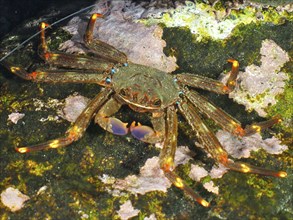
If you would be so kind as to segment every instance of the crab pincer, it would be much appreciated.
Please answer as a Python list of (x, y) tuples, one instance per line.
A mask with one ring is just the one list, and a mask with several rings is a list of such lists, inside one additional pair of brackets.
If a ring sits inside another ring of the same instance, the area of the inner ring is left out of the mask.
[(143, 141), (146, 137), (154, 135), (155, 132), (154, 131), (151, 127), (143, 125), (141, 125), (138, 121), (137, 126), (135, 121), (134, 120), (130, 126), (130, 131), (132, 135), (133, 136), (137, 139)]
[(109, 131), (114, 134), (119, 135), (126, 135), (128, 133), (129, 129), (127, 127), (128, 123), (125, 123), (116, 118), (112, 117), (111, 118), (107, 118), (108, 122), (108, 129), (106, 130), (110, 129)]

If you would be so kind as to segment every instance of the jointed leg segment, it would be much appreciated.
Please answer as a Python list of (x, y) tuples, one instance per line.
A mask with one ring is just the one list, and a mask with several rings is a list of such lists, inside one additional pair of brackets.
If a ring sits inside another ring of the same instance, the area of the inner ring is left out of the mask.
[(107, 71), (111, 70), (112, 69), (114, 65), (113, 61), (96, 57), (85, 56), (85, 55), (68, 54), (60, 52), (50, 52), (47, 45), (45, 37), (45, 28), (49, 25), (45, 23), (41, 23), (41, 37), (40, 52), (40, 56), (48, 63), (55, 66), (69, 68), (88, 70)]
[(236, 83), (236, 79), (239, 72), (239, 65), (238, 61), (229, 58), (228, 62), (232, 63), (232, 69), (231, 71), (227, 82), (226, 85), (221, 82), (220, 81), (205, 77), (197, 75), (191, 74), (177, 74), (176, 77), (179, 83), (193, 87), (202, 89), (217, 93), (218, 94), (227, 94), (231, 92), (235, 87)]
[(242, 137), (243, 136), (247, 136), (261, 131), (272, 126), (277, 123), (280, 122), (280, 119), (276, 117), (276, 118), (258, 123), (255, 123), (251, 125), (246, 126), (246, 129), (242, 128), (242, 126), (240, 122), (224, 111), (220, 108), (214, 105), (204, 97), (198, 94), (198, 93), (194, 91), (190, 91), (186, 90), (186, 96), (190, 103), (192, 103), (200, 113), (211, 119), (217, 123), (221, 128), (227, 131), (232, 134)]
[(198, 116), (197, 110), (193, 105), (186, 100), (179, 105), (179, 109), (188, 122), (191, 126), (194, 131), (197, 132), (197, 136), (204, 148), (217, 162), (222, 164), (232, 170), (245, 173), (253, 173), (270, 176), (281, 177), (286, 177), (286, 172), (282, 171), (274, 171), (258, 167), (243, 163), (239, 162), (233, 162), (228, 159), (228, 155), (226, 151), (225, 151), (216, 137), (211, 131), (204, 123), (199, 115)]
[(18, 76), (23, 79), (28, 80), (35, 82), (61, 83), (93, 83), (98, 84), (103, 86), (107, 86), (107, 81), (106, 83), (107, 76), (108, 75), (96, 72), (93, 72), (72, 71), (56, 70), (37, 70), (33, 72), (29, 73), (23, 68), (20, 66), (15, 66), (6, 61), (2, 61), (1, 64), (12, 73)]
[(88, 105), (73, 124), (66, 132), (65, 136), (63, 137), (48, 141), (44, 143), (39, 144), (27, 147), (23, 147), (17, 148), (15, 149), (20, 153), (29, 153), (27, 152), (37, 151), (45, 149), (54, 148), (64, 147), (67, 146), (73, 142), (76, 141), (82, 137), (91, 120), (93, 116), (96, 112), (105, 102), (109, 97), (112, 92), (108, 90), (105, 90), (101, 92), (93, 99), (91, 101)]
[(217, 107), (210, 102), (204, 97), (198, 94), (197, 92), (193, 91), (187, 91), (186, 94), (187, 99), (197, 108), (200, 113), (210, 118), (214, 121), (225, 130), (235, 135), (242, 136), (246, 135), (244, 130), (241, 126), (240, 122), (238, 121), (230, 115), (225, 112), (221, 109)]
[(163, 145), (163, 149), (161, 150), (160, 159), (160, 164), (161, 168), (164, 172), (166, 177), (177, 187), (181, 189), (187, 194), (197, 201), (197, 202), (206, 207), (208, 207), (209, 203), (201, 197), (192, 189), (173, 171), (174, 167), (174, 161), (175, 153), (177, 145), (177, 130), (178, 125), (176, 111), (174, 107), (170, 107), (167, 109), (166, 132), (166, 136)]
[(97, 56), (105, 59), (115, 63), (119, 63), (122, 64), (127, 63), (127, 56), (122, 52), (118, 50), (114, 47), (110, 45), (99, 40), (93, 40), (93, 35), (94, 25), (96, 21), (97, 18), (101, 18), (102, 16), (103, 15), (97, 13), (92, 15), (90, 19), (84, 36), (84, 40), (85, 44), (91, 51), (93, 53)]

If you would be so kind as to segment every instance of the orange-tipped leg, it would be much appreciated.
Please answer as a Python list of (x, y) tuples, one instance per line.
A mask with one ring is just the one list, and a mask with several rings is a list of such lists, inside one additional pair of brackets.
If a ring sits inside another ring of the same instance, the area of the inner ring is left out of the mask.
[(43, 150), (53, 148), (63, 147), (68, 145), (72, 143), (73, 141), (74, 140), (67, 137), (63, 137), (65, 138), (61, 138), (45, 142), (40, 144), (27, 147), (25, 147), (15, 148), (16, 151), (20, 153), (26, 153)]
[(108, 61), (109, 61), (122, 64), (127, 65), (127, 56), (122, 52), (118, 50), (112, 46), (102, 41), (93, 38), (94, 26), (97, 19), (97, 18), (101, 18), (104, 16), (101, 14), (96, 13), (91, 16), (91, 17), (88, 23), (87, 28), (84, 35), (84, 41), (86, 48), (87, 46), (91, 53), (91, 55), (97, 56), (99, 58), (103, 57), (102, 58)]
[[(279, 177), (286, 177), (287, 173), (283, 171), (274, 171), (262, 168), (247, 164), (239, 162), (233, 162), (228, 159), (228, 155), (221, 145), (219, 141), (214, 134), (210, 130), (208, 126), (202, 121), (200, 117), (197, 113), (195, 108), (191, 105), (185, 104), (187, 103), (183, 103), (178, 106), (180, 111), (181, 111), (193, 129), (193, 130), (198, 132), (198, 137), (206, 150), (217, 162), (222, 164), (228, 168), (235, 171), (246, 173), (252, 173), (270, 176)], [(264, 128), (266, 124), (271, 125), (271, 122), (265, 123)], [(243, 131), (240, 129), (240, 134)]]
[(226, 84), (226, 85), (229, 89), (230, 91), (234, 90), (236, 83), (237, 76), (239, 72), (239, 63), (238, 61), (233, 59), (229, 59), (228, 62), (232, 63), (232, 69), (230, 73), (230, 75)]
[(20, 153), (25, 153), (42, 150), (47, 149), (63, 147), (67, 146), (73, 142), (76, 141), (82, 137), (92, 118), (95, 113), (109, 98), (109, 97), (112, 93), (113, 92), (109, 90), (105, 90), (101, 92), (96, 96), (96, 97), (92, 99), (88, 105), (79, 116), (74, 123), (66, 132), (65, 136), (63, 137), (52, 140), (39, 144), (27, 147), (24, 147), (16, 148), (16, 151)]
[(48, 52), (48, 48), (45, 37), (45, 29), (48, 27), (50, 27), (50, 25), (44, 22), (41, 22), (40, 27), (41, 33), (40, 37), (41, 41), (41, 45), (40, 46), (42, 50), (42, 53), (45, 54)]
[(271, 176), (283, 178), (287, 176), (287, 173), (283, 171), (276, 171), (270, 170), (244, 163), (240, 162), (233, 162), (229, 160), (228, 160), (226, 164), (223, 164), (227, 167), (232, 170), (245, 173), (253, 173), (267, 176)]
[(245, 136), (248, 136), (252, 134), (260, 132), (265, 129), (269, 128), (276, 124), (281, 122), (282, 120), (278, 117), (274, 117), (276, 118), (273, 118), (269, 120), (261, 122), (246, 126), (245, 129)]
[(177, 143), (177, 129), (178, 123), (177, 118), (176, 111), (173, 107), (169, 107), (167, 111), (166, 130), (166, 137), (163, 144), (163, 149), (161, 150), (160, 159), (160, 164), (161, 168), (164, 172), (165, 176), (178, 188), (183, 190), (186, 194), (190, 196), (200, 204), (205, 207), (209, 207), (209, 202), (206, 201), (191, 188), (173, 171), (174, 165), (174, 160)]
[(208, 202), (199, 195), (191, 188), (179, 177), (173, 172), (171, 171), (165, 171), (165, 176), (178, 188), (183, 190), (186, 194), (190, 196), (195, 200), (201, 205), (205, 207), (209, 207), (210, 203)]
[(97, 18), (99, 18), (103, 17), (103, 15), (98, 13), (93, 13), (95, 14), (92, 14), (90, 19), (88, 23), (86, 31), (84, 35), (84, 40), (89, 43), (92, 42), (93, 38), (93, 31), (94, 25), (96, 21)]

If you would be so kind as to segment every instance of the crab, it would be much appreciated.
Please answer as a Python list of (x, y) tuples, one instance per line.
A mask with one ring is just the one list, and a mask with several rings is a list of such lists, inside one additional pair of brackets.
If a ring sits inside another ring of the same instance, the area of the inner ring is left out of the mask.
[[(25, 153), (47, 149), (65, 147), (78, 140), (83, 136), (92, 119), (105, 130), (116, 135), (125, 135), (130, 133), (136, 138), (147, 143), (162, 143), (163, 147), (160, 154), (160, 166), (167, 178), (177, 187), (181, 189), (203, 206), (208, 207), (209, 203), (189, 187), (174, 171), (174, 158), (177, 144), (178, 126), (177, 112), (181, 113), (196, 134), (203, 148), (214, 160), (232, 170), (245, 173), (252, 173), (277, 177), (286, 177), (287, 173), (283, 171), (274, 171), (239, 162), (235, 162), (228, 158), (228, 154), (209, 127), (204, 123), (202, 116), (208, 117), (225, 130), (239, 137), (253, 134), (273, 125), (281, 120), (277, 118), (244, 127), (237, 120), (210, 102), (193, 89), (198, 88), (221, 94), (228, 94), (234, 89), (239, 68), (238, 60), (231, 59), (227, 60), (233, 65), (226, 84), (216, 80), (193, 74), (172, 74), (149, 67), (129, 62), (126, 55), (112, 46), (101, 41), (93, 39), (93, 30), (96, 20), (103, 15), (95, 13), (90, 18), (84, 36), (84, 46), (87, 50), (87, 55), (80, 55), (49, 51), (45, 37), (46, 23), (41, 23), (41, 34), (40, 55), (43, 60), (52, 66), (58, 67), (57, 69), (39, 70), (29, 73), (22, 67), (13, 65), (7, 61), (2, 61), (1, 64), (14, 74), (26, 80), (37, 82), (62, 83), (91, 83), (100, 85), (104, 88), (94, 97), (72, 125), (68, 128), (64, 136), (39, 144), (31, 146), (17, 147), (17, 152)], [(128, 124), (114, 117), (122, 105), (126, 105), (135, 111), (151, 115), (152, 128), (135, 122)]]

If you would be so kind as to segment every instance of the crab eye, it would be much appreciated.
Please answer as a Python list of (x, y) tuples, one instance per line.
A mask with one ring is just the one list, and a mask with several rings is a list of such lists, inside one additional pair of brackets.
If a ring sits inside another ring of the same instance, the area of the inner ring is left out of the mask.
[(125, 89), (121, 89), (119, 93), (121, 96), (126, 96), (127, 94), (126, 95), (126, 90)]
[(161, 100), (159, 99), (155, 99), (153, 103), (153, 105), (157, 107), (161, 106)]

